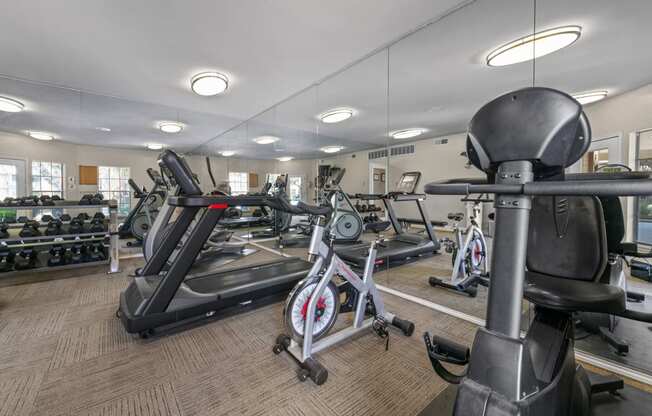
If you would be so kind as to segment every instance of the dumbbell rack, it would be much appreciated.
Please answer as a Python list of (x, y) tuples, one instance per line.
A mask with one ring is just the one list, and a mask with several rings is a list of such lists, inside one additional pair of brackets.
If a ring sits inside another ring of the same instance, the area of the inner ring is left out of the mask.
[[(71, 234), (45, 235), (30, 237), (11, 236), (4, 239), (0, 239), (0, 243), (7, 243), (10, 249), (18, 251), (23, 248), (30, 247), (48, 247), (56, 244), (64, 246), (81, 242), (85, 243), (89, 242), (109, 240), (108, 248), (109, 256), (104, 260), (76, 263), (57, 266), (50, 266), (44, 264), (36, 268), (9, 271), (0, 273), (0, 278), (22, 274), (46, 271), (62, 270), (82, 267), (95, 266), (103, 264), (109, 264), (109, 274), (119, 272), (119, 254), (117, 204), (116, 200), (104, 200), (100, 204), (86, 205), (81, 205), (76, 201), (56, 201), (54, 205), (12, 206), (2, 206), (0, 210), (29, 211), (35, 210), (42, 211), (59, 209), (68, 210), (83, 210), (99, 212), (104, 208), (108, 209), (109, 213), (108, 217), (109, 221), (107, 231), (99, 232), (90, 232)], [(9, 230), (22, 228), (25, 223), (7, 223)], [(48, 226), (48, 222), (39, 222), (40, 227)], [(63, 221), (64, 226), (70, 221)], [(81, 240), (74, 240), (77, 236)], [(55, 242), (55, 239), (63, 240)]]

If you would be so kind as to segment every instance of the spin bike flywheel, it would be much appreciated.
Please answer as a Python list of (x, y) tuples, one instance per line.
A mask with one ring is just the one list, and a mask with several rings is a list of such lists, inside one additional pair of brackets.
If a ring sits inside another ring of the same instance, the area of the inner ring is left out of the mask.
[[(301, 281), (298, 283), (289, 295), (283, 312), (286, 329), (293, 339), (298, 340), (303, 339), (305, 324), (309, 302), (313, 293), (319, 282), (319, 277), (315, 277)], [(339, 291), (334, 282), (330, 281), (324, 290), (317, 303), (317, 309), (313, 326), (313, 340), (316, 340), (328, 333), (336, 322), (340, 307)]]

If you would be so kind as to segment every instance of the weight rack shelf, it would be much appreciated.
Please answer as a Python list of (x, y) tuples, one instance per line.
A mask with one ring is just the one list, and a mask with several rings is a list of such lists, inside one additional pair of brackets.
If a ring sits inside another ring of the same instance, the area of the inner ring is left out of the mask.
[[(6, 276), (14, 276), (19, 274), (59, 270), (103, 264), (109, 264), (109, 273), (115, 273), (119, 271), (119, 251), (117, 213), (117, 200), (105, 200), (100, 204), (81, 205), (76, 201), (58, 201), (53, 205), (0, 206), (0, 210), (28, 211), (69, 210), (85, 210), (98, 212), (105, 208), (109, 210), (107, 230), (100, 232), (87, 232), (75, 234), (47, 235), (28, 237), (11, 236), (6, 239), (0, 239), (0, 243), (12, 250), (19, 250), (23, 248), (40, 247), (48, 247), (54, 245), (68, 245), (76, 243), (83, 243), (109, 240), (109, 244), (103, 244), (104, 247), (108, 247), (109, 256), (106, 260), (76, 263), (60, 266), (49, 266), (45, 264), (36, 268), (21, 270), (14, 270), (0, 273), (0, 278)], [(7, 225), (9, 229), (22, 228), (25, 223), (11, 223)], [(48, 223), (39, 221), (39, 227), (45, 227)], [(91, 223), (90, 219), (84, 220), (84, 224)], [(39, 254), (46, 252), (48, 250), (41, 250)], [(56, 239), (64, 239), (61, 241), (53, 241)], [(68, 220), (62, 224), (69, 224)]]

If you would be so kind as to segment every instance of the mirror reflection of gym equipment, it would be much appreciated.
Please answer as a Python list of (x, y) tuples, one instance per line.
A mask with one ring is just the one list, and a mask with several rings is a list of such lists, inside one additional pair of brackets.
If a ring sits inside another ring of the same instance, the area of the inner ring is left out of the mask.
[(7, 2), (0, 18), (0, 140), (0, 415), (257, 416), (265, 415), (548, 416), (649, 415), (652, 411), (652, 58), (651, 1), (563, 0), (376, 0), (315, 2), (261, 1), (110, 2), (86, 1), (49, 7), (43, 2)]

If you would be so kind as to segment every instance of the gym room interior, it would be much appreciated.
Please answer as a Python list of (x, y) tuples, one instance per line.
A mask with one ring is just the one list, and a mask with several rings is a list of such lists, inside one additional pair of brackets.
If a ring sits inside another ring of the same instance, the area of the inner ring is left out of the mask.
[(119, 415), (139, 416), (290, 415), (557, 415), (649, 415), (652, 411), (652, 225), (652, 2), (641, 0), (368, 0), (352, 1), (189, 0), (25, 0), (4, 2), (0, 16), (0, 291), (0, 416)]

